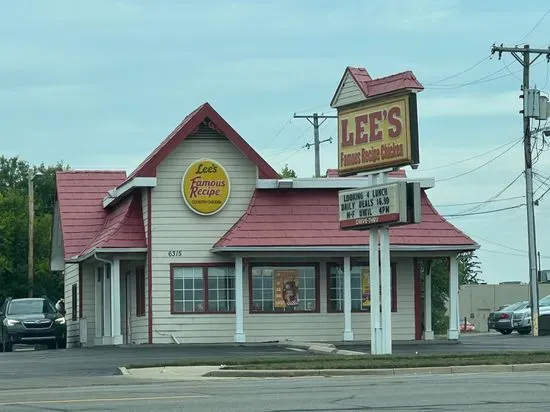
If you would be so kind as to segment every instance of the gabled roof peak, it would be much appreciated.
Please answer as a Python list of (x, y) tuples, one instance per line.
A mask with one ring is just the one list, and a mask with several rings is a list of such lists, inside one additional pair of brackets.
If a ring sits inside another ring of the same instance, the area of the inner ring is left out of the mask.
[(412, 71), (406, 71), (378, 78), (373, 79), (368, 72), (366, 68), (347, 66), (336, 91), (331, 101), (331, 107), (335, 108), (347, 105), (348, 101), (343, 103), (338, 102), (341, 93), (348, 77), (352, 78), (358, 90), (358, 94), (362, 96), (351, 103), (356, 103), (367, 99), (386, 94), (397, 92), (403, 90), (415, 90), (419, 91), (424, 89), (423, 85), (416, 78)]
[(260, 178), (277, 178), (278, 174), (221, 116), (220, 116), (208, 102), (206, 102), (187, 115), (183, 120), (161, 143), (128, 177), (129, 180), (135, 177), (155, 177), (157, 167), (175, 148), (178, 145), (190, 135), (196, 133), (201, 125), (205, 125), (223, 135), (246, 157), (258, 167)]

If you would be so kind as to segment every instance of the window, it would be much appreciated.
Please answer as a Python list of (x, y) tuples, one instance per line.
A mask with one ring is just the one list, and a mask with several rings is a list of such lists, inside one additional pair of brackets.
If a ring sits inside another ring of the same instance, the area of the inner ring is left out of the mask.
[(75, 321), (77, 320), (77, 308), (78, 308), (77, 304), (78, 300), (77, 285), (76, 283), (72, 285), (72, 300), (71, 304), (72, 320)]
[(145, 316), (146, 312), (145, 305), (145, 273), (144, 266), (138, 266), (136, 269), (136, 316)]
[(174, 265), (172, 268), (172, 313), (231, 313), (235, 311), (235, 276), (234, 267), (224, 265), (200, 266), (188, 266)]
[[(369, 268), (367, 264), (352, 264), (351, 271), (351, 307), (353, 312), (370, 312), (370, 291)], [(344, 309), (344, 286), (343, 265), (335, 264), (328, 265), (328, 312), (342, 312)], [(391, 308), (392, 312), (397, 312), (397, 284), (396, 267), (394, 263), (391, 266)]]
[(302, 266), (255, 266), (251, 268), (250, 279), (250, 312), (282, 313), (293, 312), (319, 312), (318, 283), (318, 266), (314, 265)]

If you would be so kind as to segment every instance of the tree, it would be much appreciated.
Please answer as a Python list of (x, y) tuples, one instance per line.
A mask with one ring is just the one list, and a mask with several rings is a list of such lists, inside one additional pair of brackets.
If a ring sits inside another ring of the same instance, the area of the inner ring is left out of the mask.
[(460, 285), (469, 284), (478, 284), (483, 281), (480, 277), (481, 271), (481, 264), (478, 258), (474, 252), (466, 252), (459, 255), (458, 254), (459, 275), (459, 281)]
[[(432, 319), (433, 329), (436, 334), (443, 334), (448, 328), (447, 304), (449, 297), (449, 258), (437, 258), (432, 260)], [(479, 277), (481, 273), (480, 262), (474, 252), (458, 254), (459, 285), (468, 284), (478, 284), (483, 280)]]
[(53, 166), (40, 165), (32, 166), (17, 157), (8, 158), (0, 155), (0, 303), (6, 296), (22, 297), (27, 295), (28, 285), (27, 261), (28, 251), (28, 173), (31, 168), (43, 174), (34, 181), (35, 197), (34, 246), (34, 288), (36, 296), (45, 295), (54, 300), (63, 295), (63, 280), (60, 274), (51, 272), (49, 268), (51, 241), (52, 218), (55, 194), (55, 173), (59, 170), (67, 170), (68, 166), (59, 163)]
[(288, 167), (288, 164), (285, 164), (285, 166), (282, 171), (280, 175), (281, 175), (281, 178), (297, 178), (297, 176), (296, 172)]

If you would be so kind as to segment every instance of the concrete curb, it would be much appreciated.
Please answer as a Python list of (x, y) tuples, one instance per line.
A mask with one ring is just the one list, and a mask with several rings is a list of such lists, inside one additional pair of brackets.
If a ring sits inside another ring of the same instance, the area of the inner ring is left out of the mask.
[(330, 354), (352, 356), (363, 355), (367, 355), (364, 352), (354, 351), (342, 349), (338, 349), (334, 344), (327, 343), (305, 342), (300, 342), (286, 341), (288, 342), (284, 345), (288, 348), (293, 348), (305, 350), (313, 353), (322, 354)]
[(131, 375), (127, 369), (126, 367), (118, 367), (118, 369), (121, 375), (128, 376), (130, 376)]
[(550, 371), (550, 363), (537, 364), (494, 365), (475, 365), (436, 367), (401, 368), (389, 369), (329, 369), (307, 370), (238, 370), (224, 369), (207, 372), (201, 376), (205, 377), (255, 377), (259, 378), (276, 377), (326, 376), (324, 377), (335, 376), (366, 375), (377, 376), (383, 375), (388, 376), (415, 375), (444, 374), (477, 373), (506, 372)]

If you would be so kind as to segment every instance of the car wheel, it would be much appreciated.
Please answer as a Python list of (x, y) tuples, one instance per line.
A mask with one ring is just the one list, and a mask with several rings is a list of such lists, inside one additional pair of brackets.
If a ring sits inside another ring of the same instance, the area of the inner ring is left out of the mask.
[(66, 344), (66, 339), (61, 339), (57, 341), (57, 348), (60, 349), (66, 349), (67, 343)]
[(47, 344), (47, 348), (50, 349), (56, 349), (57, 347), (57, 341), (52, 341), (54, 342), (48, 342)]
[(518, 333), (521, 335), (526, 335), (530, 333), (532, 331), (528, 330), (518, 330)]
[(512, 330), (510, 329), (506, 329), (498, 331), (503, 335), (508, 335), (512, 333)]

